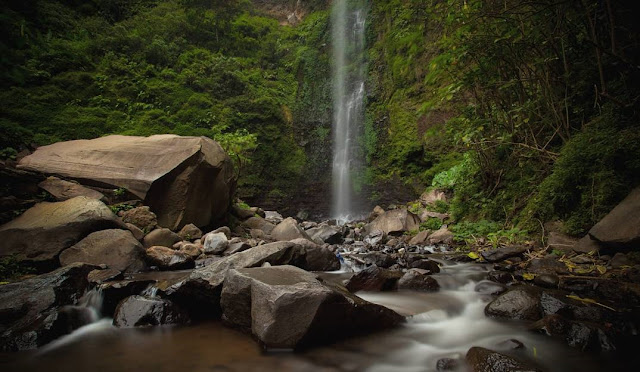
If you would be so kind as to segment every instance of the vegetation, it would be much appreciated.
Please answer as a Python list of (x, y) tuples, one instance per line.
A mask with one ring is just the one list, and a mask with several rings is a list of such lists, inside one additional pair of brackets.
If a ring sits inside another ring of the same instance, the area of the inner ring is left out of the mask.
[(375, 179), (382, 180), (397, 175), (411, 185), (430, 185), (451, 190), (454, 194), (451, 212), (456, 221), (498, 220), (504, 228), (519, 226), (524, 229), (537, 229), (545, 221), (563, 219), (568, 232), (579, 235), (600, 219), (640, 181), (640, 117), (637, 109), (640, 96), (639, 33), (630, 14), (631, 3), (623, 1), (503, 1), (455, 0), (425, 1), (388, 0), (372, 2), (369, 36), (371, 86), (375, 88), (367, 111), (370, 123), (381, 123), (376, 129), (380, 140), (371, 153), (371, 166)]

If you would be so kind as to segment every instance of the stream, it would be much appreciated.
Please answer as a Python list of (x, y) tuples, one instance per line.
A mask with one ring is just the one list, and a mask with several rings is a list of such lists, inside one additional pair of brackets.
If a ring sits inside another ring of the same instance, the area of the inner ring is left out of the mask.
[[(548, 337), (528, 332), (524, 323), (497, 321), (485, 317), (484, 308), (492, 297), (475, 291), (476, 284), (485, 279), (487, 268), (479, 264), (439, 261), (443, 270), (433, 276), (440, 284), (441, 290), (436, 292), (399, 291), (395, 292), (357, 293), (364, 299), (387, 306), (408, 317), (407, 323), (395, 329), (294, 353), (288, 352), (263, 352), (258, 344), (248, 335), (224, 326), (219, 322), (210, 322), (178, 327), (118, 328), (111, 325), (111, 319), (103, 319), (83, 327), (35, 351), (0, 354), (0, 370), (5, 371), (43, 371), (96, 370), (101, 372), (150, 371), (276, 371), (435, 371), (437, 361), (442, 358), (463, 359), (466, 352), (471, 346), (481, 346), (535, 362), (547, 371), (579, 371), (586, 372), (616, 369), (612, 361), (582, 353)], [(342, 281), (353, 273), (343, 271), (320, 274), (326, 280)], [(516, 349), (513, 339), (524, 345)]]

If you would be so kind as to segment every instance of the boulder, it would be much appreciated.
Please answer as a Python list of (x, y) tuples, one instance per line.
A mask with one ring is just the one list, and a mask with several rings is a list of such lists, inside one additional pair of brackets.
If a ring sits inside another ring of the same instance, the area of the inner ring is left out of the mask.
[(347, 283), (346, 287), (350, 292), (365, 291), (390, 291), (398, 289), (398, 280), (403, 276), (402, 272), (389, 270), (372, 265), (352, 276)]
[(444, 213), (440, 213), (427, 210), (424, 210), (420, 215), (420, 219), (423, 223), (424, 222), (431, 218), (436, 218), (442, 221), (447, 220), (450, 216), (451, 215)]
[(291, 242), (299, 245), (305, 249), (305, 262), (299, 265), (303, 269), (310, 271), (328, 271), (339, 270), (341, 266), (340, 261), (336, 255), (329, 249), (319, 245), (306, 239), (299, 238), (291, 241)]
[(37, 185), (39, 187), (55, 197), (57, 201), (64, 201), (79, 196), (83, 196), (94, 199), (105, 201), (105, 196), (101, 193), (95, 190), (83, 186), (77, 183), (67, 181), (51, 176)]
[(589, 230), (589, 235), (594, 239), (607, 247), (633, 249), (637, 250), (640, 245), (640, 187), (637, 187), (608, 214)]
[(89, 273), (87, 278), (89, 282), (93, 285), (98, 285), (108, 281), (121, 279), (123, 275), (121, 271), (110, 268), (105, 269), (98, 269), (94, 270)]
[(217, 233), (211, 233), (207, 234), (204, 240), (204, 254), (215, 254), (220, 255), (228, 248), (229, 244), (227, 237), (222, 231)]
[(339, 287), (321, 283), (313, 274), (289, 265), (285, 266), (231, 270), (227, 274), (221, 296), (221, 304), (224, 318), (227, 322), (251, 332), (266, 348), (293, 349), (307, 345), (328, 342), (357, 333), (369, 332), (391, 327), (403, 321), (403, 317), (385, 307), (367, 302), (347, 292)]
[(418, 230), (420, 222), (419, 218), (417, 216), (405, 209), (397, 209), (393, 210), (387, 211), (375, 218), (375, 220), (365, 226), (366, 234), (370, 234), (374, 231), (381, 231), (386, 234), (393, 234), (398, 235), (410, 231)]
[(187, 224), (178, 232), (178, 236), (183, 240), (192, 241), (196, 239), (200, 239), (201, 238), (203, 234), (201, 230), (196, 226), (193, 224)]
[(95, 232), (90, 234), (85, 238), (76, 244), (61, 253), (59, 259), (62, 267), (77, 262), (84, 262), (97, 265), (106, 264), (109, 268), (118, 270), (127, 273), (142, 271), (146, 266), (144, 260), (145, 250), (137, 239), (127, 230), (110, 229)]
[(184, 324), (190, 322), (189, 317), (187, 312), (179, 306), (166, 299), (156, 298), (152, 298), (137, 295), (126, 298), (120, 302), (115, 311), (113, 323), (116, 327), (128, 327), (151, 326), (174, 324)]
[(288, 264), (299, 265), (305, 261), (305, 250), (300, 246), (290, 242), (276, 242), (268, 244), (260, 245), (218, 260), (204, 267), (194, 270), (188, 277), (165, 290), (165, 294), (174, 298), (178, 301), (188, 303), (191, 307), (198, 306), (202, 307), (203, 315), (210, 317), (215, 316), (219, 312), (220, 290), (226, 273), (230, 268), (240, 269), (238, 268), (258, 267), (266, 263), (273, 265), (283, 265)]
[(238, 205), (239, 204), (234, 204), (231, 210), (232, 214), (242, 221), (254, 216), (256, 214), (250, 209), (244, 208)]
[(419, 232), (414, 237), (413, 236), (409, 242), (409, 245), (424, 245), (431, 231), (425, 230)]
[(143, 240), (144, 246), (147, 248), (154, 246), (173, 247), (174, 244), (183, 240), (177, 234), (166, 228), (159, 228), (152, 231), (145, 236)]
[(216, 233), (224, 233), (227, 238), (227, 239), (231, 239), (231, 230), (230, 228), (226, 226), (222, 226), (210, 232), (211, 233), (215, 234)]
[(144, 291), (151, 285), (155, 283), (155, 280), (147, 278), (142, 279), (133, 279), (110, 281), (101, 284), (97, 287), (102, 293), (103, 298), (101, 312), (105, 317), (113, 317), (116, 307), (123, 299), (133, 295), (141, 294)]
[(600, 251), (601, 247), (600, 243), (592, 238), (590, 235), (587, 235), (577, 241), (572, 250), (577, 253), (587, 253), (594, 252), (598, 253)]
[(194, 259), (186, 253), (174, 250), (170, 248), (162, 246), (152, 246), (146, 250), (146, 257), (150, 264), (156, 266), (162, 270), (175, 270), (192, 268), (195, 266)]
[(425, 191), (419, 198), (422, 203), (427, 204), (434, 204), (438, 201), (442, 201), (446, 202), (447, 198), (445, 192), (442, 191), (437, 189), (430, 189), (432, 190)]
[(551, 336), (562, 338), (569, 346), (577, 348), (583, 351), (595, 352), (599, 352), (603, 351), (608, 352), (616, 350), (615, 346), (612, 339), (604, 327), (596, 323), (570, 320), (560, 315), (554, 314), (545, 316), (544, 318), (532, 324), (529, 328), (530, 330)]
[(297, 222), (294, 218), (288, 217), (278, 224), (271, 232), (271, 236), (275, 239), (279, 241), (288, 241), (301, 238), (311, 240), (308, 234), (299, 226)]
[(81, 263), (77, 263), (23, 281), (0, 286), (0, 350), (11, 351), (34, 349), (43, 345), (61, 336), (67, 332), (67, 328), (61, 326), (58, 320), (58, 309), (63, 306), (76, 304), (85, 291), (89, 284), (86, 276), (98, 266)]
[(480, 347), (471, 347), (466, 355), (466, 361), (472, 372), (538, 372), (541, 370), (525, 362), (504, 354)]
[(438, 230), (429, 235), (428, 240), (429, 244), (435, 245), (436, 244), (444, 244), (449, 245), (453, 243), (453, 237), (454, 239), (453, 233), (449, 231), (446, 225), (444, 225)]
[(157, 224), (157, 218), (156, 214), (152, 212), (148, 206), (140, 206), (142, 207), (137, 207), (124, 212), (122, 215), (122, 220), (126, 223), (132, 224), (140, 229), (144, 232), (147, 233), (151, 231), (156, 228)]
[(230, 243), (228, 248), (222, 253), (226, 256), (233, 255), (233, 254), (241, 252), (251, 248), (252, 247), (249, 243), (245, 242), (238, 242), (234, 243)]
[(351, 256), (367, 265), (374, 265), (383, 268), (388, 268), (396, 264), (398, 262), (393, 255), (380, 252), (369, 252), (371, 253), (356, 254), (352, 254)]
[(282, 215), (276, 211), (264, 211), (264, 215), (263, 218), (269, 222), (274, 225), (276, 225), (283, 221), (283, 219), (284, 219)]
[(542, 310), (539, 302), (541, 296), (539, 291), (527, 286), (518, 286), (501, 295), (488, 304), (485, 308), (485, 314), (490, 317), (504, 319), (528, 320), (533, 321), (539, 320), (542, 316)]
[(430, 273), (426, 270), (418, 269), (410, 269), (398, 280), (397, 285), (398, 289), (405, 289), (421, 291), (437, 291), (440, 287), (437, 281), (428, 274)]
[(551, 250), (557, 250), (562, 252), (566, 254), (570, 253), (576, 244), (578, 240), (572, 237), (566, 235), (560, 232), (552, 231), (549, 234), (547, 242), (548, 245)]
[(249, 230), (255, 229), (263, 231), (266, 234), (270, 234), (275, 227), (275, 225), (262, 217), (254, 216), (242, 222), (241, 226)]
[(503, 293), (507, 291), (507, 286), (503, 284), (495, 282), (488, 280), (484, 280), (479, 282), (478, 282), (474, 288), (474, 291), (482, 294), (493, 295), (498, 295)]
[(12, 256), (21, 261), (26, 261), (42, 271), (50, 270), (59, 266), (58, 255), (63, 251), (76, 243), (91, 233), (99, 230), (121, 228), (126, 229), (125, 225), (119, 220), (107, 206), (98, 200), (85, 197), (77, 197), (62, 202), (46, 203), (40, 203), (29, 209), (16, 219), (0, 227), (0, 257)]
[(325, 243), (332, 244), (340, 244), (342, 241), (342, 233), (341, 229), (335, 226), (321, 225), (322, 226), (315, 227), (305, 231), (313, 240), (318, 239)]
[(438, 273), (440, 272), (440, 268), (437, 262), (427, 259), (416, 259), (418, 260), (413, 260), (409, 266), (412, 268), (421, 269), (426, 271), (430, 274)]
[(207, 137), (184, 137), (173, 135), (158, 135), (143, 137), (113, 135), (90, 140), (80, 140), (61, 142), (38, 148), (34, 153), (20, 160), (18, 168), (58, 175), (93, 185), (108, 188), (123, 188), (142, 200), (158, 215), (158, 225), (176, 230), (189, 223), (204, 226), (222, 218), (229, 208), (235, 187), (235, 178), (231, 161), (219, 144)]
[(145, 235), (144, 231), (137, 227), (137, 226), (130, 223), (126, 223), (126, 225), (128, 229), (138, 241), (142, 241)]
[(527, 251), (529, 247), (523, 246), (506, 246), (481, 252), (481, 256), (488, 262), (496, 262), (501, 261), (508, 258), (517, 256), (521, 255)]
[(195, 260), (197, 258), (203, 253), (204, 253), (203, 247), (199, 245), (191, 243), (187, 243), (182, 245), (179, 250), (181, 253), (185, 253), (186, 254)]

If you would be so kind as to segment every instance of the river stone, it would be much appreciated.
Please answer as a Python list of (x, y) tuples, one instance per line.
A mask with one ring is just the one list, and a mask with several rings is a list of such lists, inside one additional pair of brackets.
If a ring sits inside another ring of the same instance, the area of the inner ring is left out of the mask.
[(336, 255), (329, 249), (319, 245), (306, 239), (299, 238), (291, 241), (291, 242), (299, 245), (304, 248), (306, 254), (304, 263), (300, 265), (300, 268), (311, 271), (328, 271), (339, 270), (341, 266), (340, 261)]
[(203, 247), (199, 245), (191, 243), (186, 243), (181, 246), (179, 250), (181, 253), (185, 253), (186, 254), (195, 260), (197, 258), (203, 253), (204, 253)]
[(144, 231), (137, 227), (137, 226), (130, 223), (126, 223), (126, 225), (128, 229), (138, 241), (142, 241), (145, 235)]
[(375, 218), (375, 220), (365, 226), (365, 230), (368, 235), (375, 231), (380, 231), (387, 235), (391, 234), (398, 235), (410, 231), (418, 230), (420, 222), (419, 218), (414, 214), (405, 209), (397, 209), (393, 210), (387, 211)]
[(244, 208), (238, 205), (239, 204), (234, 204), (232, 207), (231, 212), (234, 216), (238, 217), (238, 219), (242, 221), (254, 216), (256, 214), (250, 209)]
[(190, 308), (201, 307), (204, 316), (213, 317), (219, 312), (220, 294), (221, 287), (226, 273), (229, 269), (236, 268), (258, 267), (266, 262), (272, 265), (283, 265), (287, 264), (298, 265), (305, 262), (305, 249), (299, 245), (289, 242), (275, 242), (257, 246), (236, 254), (222, 258), (204, 267), (194, 270), (187, 278), (164, 290), (165, 294), (174, 298), (178, 301), (186, 303)]
[(146, 250), (146, 257), (150, 264), (156, 266), (162, 270), (175, 270), (193, 268), (195, 265), (193, 258), (184, 252), (176, 251), (170, 248), (162, 246), (152, 246)]
[(152, 231), (145, 236), (143, 240), (144, 247), (148, 248), (154, 246), (161, 246), (171, 248), (176, 243), (182, 240), (177, 234), (166, 228), (159, 228)]
[(156, 228), (157, 224), (157, 218), (156, 214), (152, 212), (148, 206), (141, 206), (125, 211), (122, 215), (122, 219), (125, 223), (129, 223), (136, 226), (145, 232), (149, 232)]
[(485, 307), (485, 314), (490, 317), (502, 319), (512, 319), (536, 321), (542, 317), (542, 310), (540, 304), (540, 295), (539, 291), (531, 287), (519, 286), (512, 289), (496, 298)]
[(438, 273), (440, 272), (440, 268), (437, 262), (427, 259), (418, 259), (411, 262), (410, 267), (411, 268), (421, 269), (425, 270), (430, 274)]
[(247, 242), (242, 241), (234, 243), (230, 243), (228, 248), (222, 253), (226, 256), (232, 255), (246, 250), (252, 247), (248, 242)]
[(110, 268), (114, 269), (127, 273), (137, 272), (143, 270), (146, 266), (144, 262), (144, 249), (137, 239), (128, 230), (111, 229), (94, 232), (90, 234), (85, 238), (76, 244), (62, 252), (59, 257), (61, 266), (65, 266), (75, 262), (84, 262), (97, 265), (105, 264)]
[(428, 270), (417, 269), (413, 268), (415, 269), (410, 269), (398, 280), (397, 285), (398, 289), (405, 289), (421, 291), (437, 291), (440, 287), (437, 281), (429, 275), (430, 273)]
[(179, 235), (182, 240), (192, 241), (196, 239), (200, 239), (201, 238), (203, 234), (201, 230), (196, 226), (193, 224), (186, 224), (178, 233), (178, 237)]
[(78, 299), (83, 295), (89, 284), (86, 276), (98, 266), (82, 263), (76, 263), (58, 269), (52, 272), (14, 283), (0, 285), (0, 350), (11, 351), (34, 349), (43, 345), (63, 335), (66, 330), (57, 320), (59, 307), (76, 304)]
[(123, 188), (139, 198), (158, 215), (158, 225), (176, 230), (188, 223), (204, 226), (222, 218), (229, 208), (235, 187), (235, 178), (231, 160), (217, 142), (205, 137), (183, 137), (169, 134), (141, 137), (114, 135), (88, 140), (79, 140), (60, 142), (39, 148), (32, 154), (22, 159), (17, 168), (58, 175), (105, 188)]
[(471, 347), (466, 355), (466, 360), (472, 372), (540, 372), (540, 369), (505, 354), (480, 347)]
[(617, 349), (608, 333), (603, 327), (596, 323), (571, 320), (556, 314), (546, 316), (542, 319), (532, 324), (529, 328), (530, 330), (552, 336), (563, 338), (568, 345), (579, 349), (583, 351), (595, 352), (606, 351), (613, 351)]
[(227, 273), (221, 297), (221, 303), (224, 319), (230, 323), (250, 331), (266, 348), (291, 349), (307, 345), (328, 342), (357, 333), (369, 332), (391, 327), (403, 321), (403, 317), (385, 307), (367, 302), (335, 286), (319, 282), (315, 275), (295, 267), (286, 265), (274, 267), (231, 270)]
[(501, 261), (508, 258), (518, 256), (522, 254), (527, 251), (528, 247), (524, 246), (508, 246), (506, 247), (502, 247), (481, 252), (481, 256), (488, 262), (496, 262)]
[(228, 248), (229, 244), (227, 237), (223, 232), (219, 232), (215, 233), (211, 233), (207, 234), (204, 240), (204, 254), (213, 254), (220, 255)]
[(613, 248), (625, 248), (637, 250), (640, 246), (640, 187), (637, 187), (608, 214), (589, 230), (589, 235), (603, 245)]
[(318, 239), (325, 243), (332, 244), (340, 244), (342, 241), (342, 232), (339, 227), (324, 225), (319, 226), (305, 231), (313, 240)]
[(278, 224), (270, 233), (273, 238), (279, 241), (288, 241), (300, 238), (311, 240), (308, 234), (300, 227), (295, 219), (291, 217), (288, 217)]
[(124, 298), (142, 293), (146, 289), (155, 282), (153, 279), (131, 279), (110, 281), (102, 283), (98, 287), (102, 294), (103, 298), (101, 312), (103, 316), (112, 318), (115, 312), (116, 307)]
[(222, 226), (210, 232), (211, 233), (215, 234), (216, 233), (224, 233), (227, 238), (227, 239), (231, 239), (231, 230), (229, 227), (225, 226)]
[(101, 193), (95, 190), (83, 186), (77, 183), (67, 181), (51, 176), (38, 184), (38, 187), (46, 191), (53, 196), (59, 201), (64, 201), (79, 196), (83, 196), (94, 199), (105, 201), (105, 196)]
[(425, 244), (430, 233), (430, 231), (428, 230), (424, 230), (417, 233), (409, 242), (410, 245), (420, 245)]
[(449, 245), (453, 243), (453, 239), (454, 237), (452, 232), (448, 230), (447, 226), (443, 226), (438, 230), (429, 235), (428, 240), (429, 244), (435, 245), (436, 244), (445, 244)]
[(124, 298), (116, 308), (113, 324), (118, 327), (128, 327), (151, 326), (174, 324), (184, 324), (189, 322), (189, 317), (187, 312), (179, 306), (166, 299), (156, 298), (152, 298), (137, 295)]
[(494, 295), (498, 295), (503, 293), (507, 291), (507, 286), (503, 284), (488, 280), (484, 280), (477, 283), (474, 288), (474, 291), (483, 294)]
[(346, 288), (351, 292), (364, 291), (390, 291), (398, 289), (398, 281), (403, 275), (403, 273), (398, 271), (393, 271), (373, 265), (353, 275), (346, 284)]
[(50, 203), (40, 203), (29, 209), (16, 219), (0, 227), (0, 257), (14, 256), (18, 261), (26, 261), (41, 270), (50, 270), (59, 266), (58, 255), (64, 250), (78, 242), (92, 232), (105, 229), (127, 228), (104, 203), (98, 200), (85, 197), (76, 197), (66, 201)]
[(241, 222), (241, 226), (249, 230), (255, 229), (263, 231), (266, 234), (270, 234), (276, 225), (272, 223), (261, 217), (255, 216)]

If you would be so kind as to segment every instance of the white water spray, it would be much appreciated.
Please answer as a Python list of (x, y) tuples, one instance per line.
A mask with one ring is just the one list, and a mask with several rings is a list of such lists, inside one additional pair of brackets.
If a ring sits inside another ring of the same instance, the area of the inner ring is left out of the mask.
[(334, 112), (333, 123), (334, 138), (333, 149), (333, 193), (332, 214), (339, 221), (344, 222), (353, 218), (354, 210), (353, 174), (358, 171), (360, 164), (358, 157), (357, 140), (363, 124), (363, 104), (365, 91), (363, 54), (364, 50), (365, 16), (363, 5), (356, 9), (350, 9), (347, 0), (336, 0), (333, 5), (332, 16), (333, 63), (333, 108)]

